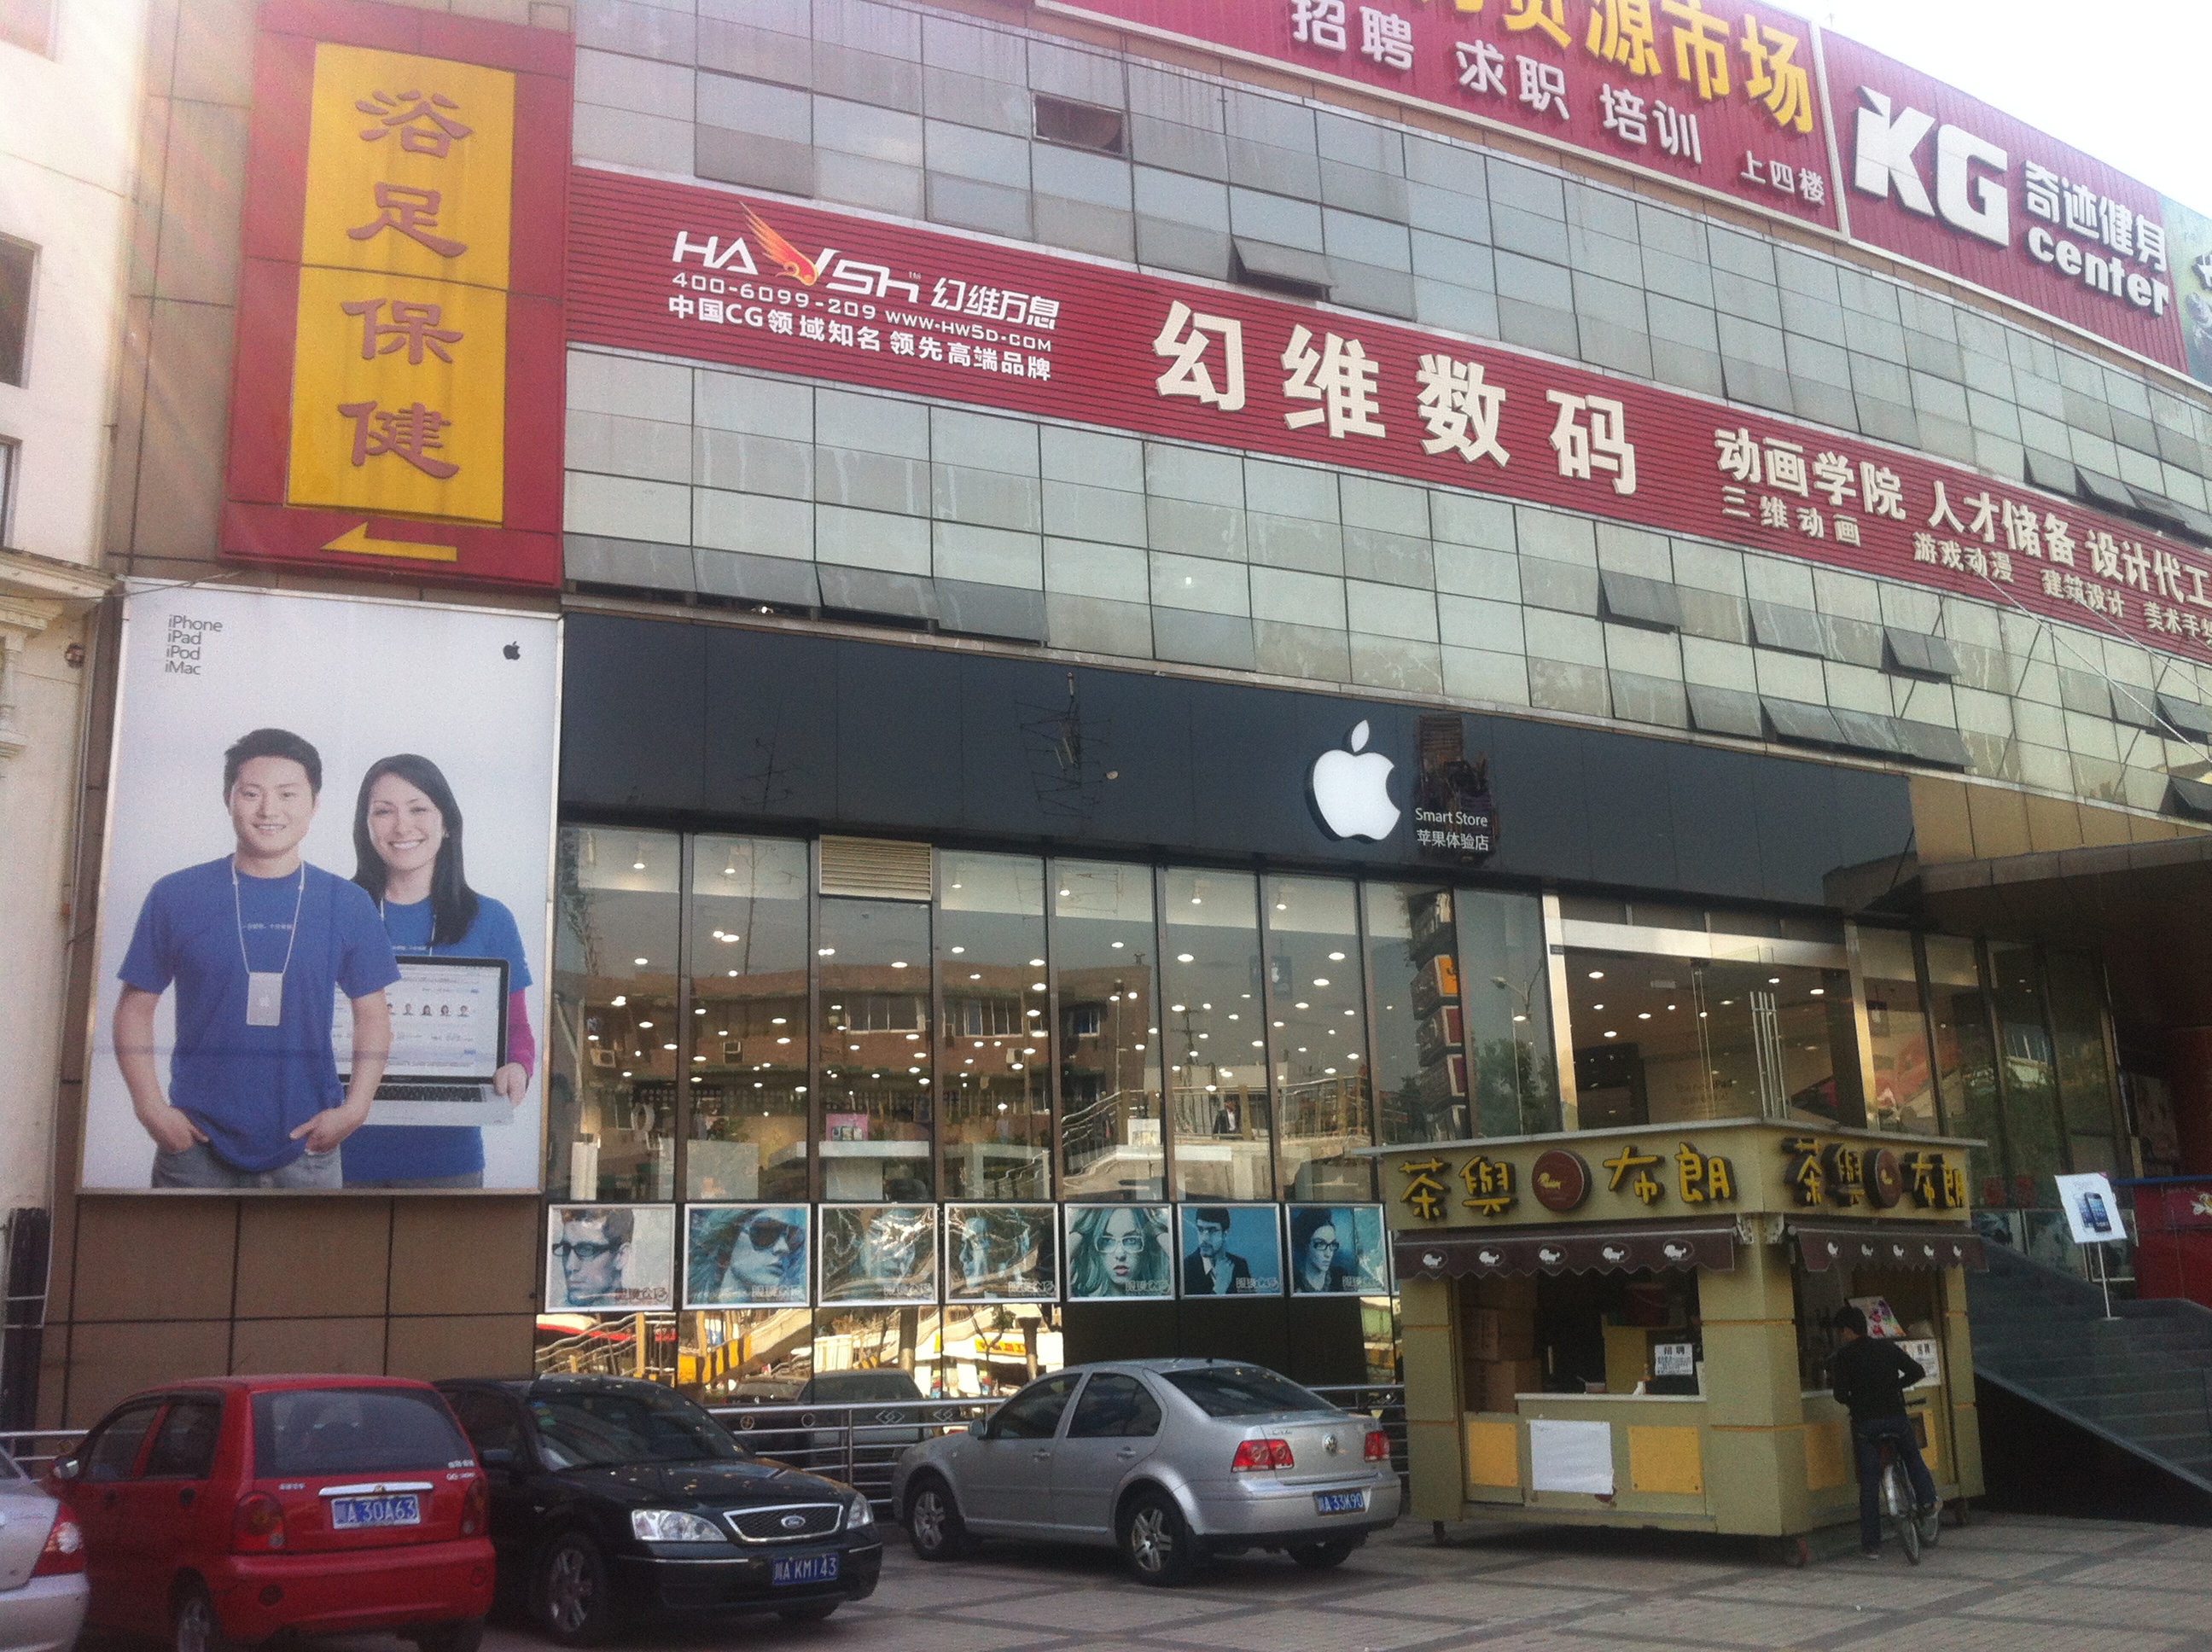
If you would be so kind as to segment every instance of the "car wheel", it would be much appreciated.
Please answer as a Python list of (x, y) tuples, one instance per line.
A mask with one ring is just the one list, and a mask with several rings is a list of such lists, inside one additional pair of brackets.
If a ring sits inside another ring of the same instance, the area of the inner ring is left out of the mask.
[(419, 1652), (479, 1652), (485, 1624), (482, 1619), (470, 1619), (427, 1625), (408, 1632), (404, 1637), (411, 1641)]
[(1339, 1565), (1348, 1558), (1357, 1546), (1352, 1541), (1340, 1539), (1327, 1541), (1291, 1546), (1288, 1552), (1291, 1558), (1301, 1568), (1318, 1571), (1330, 1570)]
[(933, 1475), (921, 1479), (908, 1495), (904, 1521), (916, 1556), (927, 1561), (946, 1561), (959, 1558), (970, 1547), (969, 1536), (951, 1490), (943, 1480)]
[(223, 1631), (210, 1595), (204, 1586), (195, 1582), (186, 1585), (179, 1594), (173, 1619), (173, 1645), (175, 1652), (233, 1652), (234, 1644)]
[(1194, 1569), (1197, 1559), (1188, 1526), (1175, 1500), (1162, 1492), (1150, 1490), (1139, 1492), (1124, 1509), (1121, 1522), (1120, 1546), (1124, 1558), (1138, 1581), (1152, 1586), (1170, 1587), (1185, 1580)]
[(531, 1609), (539, 1628), (556, 1643), (572, 1646), (585, 1645), (602, 1637), (610, 1628), (613, 1614), (607, 1566), (594, 1544), (582, 1534), (570, 1533), (555, 1538), (543, 1552), (535, 1570)]
[(843, 1602), (833, 1600), (813, 1602), (780, 1609), (777, 1615), (785, 1621), (797, 1623), (817, 1622), (828, 1619)]

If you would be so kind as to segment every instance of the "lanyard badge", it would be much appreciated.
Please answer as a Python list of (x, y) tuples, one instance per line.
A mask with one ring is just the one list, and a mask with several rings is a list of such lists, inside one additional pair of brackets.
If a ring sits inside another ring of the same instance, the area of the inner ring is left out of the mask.
[(250, 1027), (276, 1027), (282, 1024), (284, 979), (295, 946), (304, 896), (305, 863), (301, 864), (293, 920), (289, 932), (284, 962), (276, 972), (254, 970), (247, 949), (242, 919), (242, 896), (234, 859), (231, 866), (234, 912), (241, 958), (247, 976), (245, 1024)]

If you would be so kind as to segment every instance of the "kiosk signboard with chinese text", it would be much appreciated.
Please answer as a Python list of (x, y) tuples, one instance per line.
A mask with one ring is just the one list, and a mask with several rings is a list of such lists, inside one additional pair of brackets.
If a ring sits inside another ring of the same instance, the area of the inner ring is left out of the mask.
[(566, 35), (361, 3), (335, 8), (273, 5), (262, 11), (222, 551), (227, 556), (401, 574), (410, 580), (530, 586), (558, 586), (562, 372), (560, 289), (572, 52)]

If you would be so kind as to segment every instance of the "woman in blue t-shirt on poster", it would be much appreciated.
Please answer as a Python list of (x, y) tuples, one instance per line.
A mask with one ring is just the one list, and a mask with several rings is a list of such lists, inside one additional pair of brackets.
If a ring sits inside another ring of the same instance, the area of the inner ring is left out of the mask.
[[(507, 906), (470, 888), (463, 871), (463, 813), (441, 769), (426, 757), (405, 753), (380, 759), (368, 769), (359, 790), (353, 829), (358, 865), (353, 879), (375, 901), (397, 955), (503, 958), (509, 966), (507, 1058), (493, 1079), (495, 1092), (517, 1107), (525, 1098), (537, 1054), (526, 1006), (531, 980), (518, 927)], [(482, 1187), (485, 1163), (482, 1132), (477, 1126), (368, 1126), (358, 1129), (344, 1144), (344, 1186), (403, 1189)]]

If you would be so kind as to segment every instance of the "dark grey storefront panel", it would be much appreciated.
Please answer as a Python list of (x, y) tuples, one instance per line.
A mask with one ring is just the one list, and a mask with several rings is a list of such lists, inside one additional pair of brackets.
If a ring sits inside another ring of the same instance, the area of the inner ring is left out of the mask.
[[(1368, 722), (1368, 747), (1391, 758), (1390, 795), (1404, 809), (1411, 803), (1419, 708), (1325, 695), (819, 636), (581, 615), (568, 620), (562, 800), (574, 813), (924, 835), (951, 832), (1105, 853), (1157, 851), (1415, 868), (1409, 817), (1387, 842), (1332, 839), (1311, 805), (1306, 779), (1315, 760)], [(1911, 830), (1905, 777), (1520, 719), (1468, 714), (1463, 720), (1468, 756), (1488, 757), (1499, 832), (1491, 872), (1730, 898), (1820, 904), (1829, 872), (1902, 852)]]

